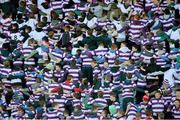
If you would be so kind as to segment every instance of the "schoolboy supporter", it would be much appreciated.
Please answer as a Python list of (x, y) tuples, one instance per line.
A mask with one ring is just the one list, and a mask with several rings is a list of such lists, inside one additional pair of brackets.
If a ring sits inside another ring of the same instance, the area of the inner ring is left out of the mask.
[(133, 89), (134, 85), (132, 84), (134, 84), (132, 80), (131, 81), (132, 77), (132, 74), (128, 73), (130, 74), (126, 74), (126, 81), (125, 79), (124, 84), (123, 82), (121, 86), (122, 88), (122, 106), (123, 110), (126, 110), (126, 107), (129, 102), (132, 102), (133, 104), (134, 100), (134, 89), (133, 91), (134, 87)]
[(133, 22), (132, 20), (129, 24), (129, 28), (130, 26), (128, 33), (129, 31), (129, 37), (132, 41), (136, 42), (135, 39), (135, 38), (139, 38), (142, 34), (142, 32), (145, 32), (144, 29), (145, 26), (143, 22), (141, 21), (140, 20), (140, 16), (139, 15), (135, 15), (133, 18)]
[(127, 47), (126, 42), (121, 42), (121, 45), (119, 50), (117, 50), (117, 53), (116, 53), (120, 62), (124, 62), (128, 60), (129, 60), (129, 59), (131, 55), (130, 49)]
[(125, 112), (122, 110), (117, 110), (117, 112), (113, 117), (112, 119), (115, 120), (117, 119), (122, 120), (126, 119)]
[(36, 83), (36, 81), (37, 74), (33, 66), (28, 66), (25, 72), (25, 76), (26, 84), (28, 87), (32, 87), (30, 86)]
[(90, 50), (89, 49), (88, 45), (86, 45), (85, 44), (84, 49), (81, 54), (80, 56), (82, 60), (82, 75), (83, 77), (87, 77), (88, 81), (92, 87), (93, 81), (93, 72), (91, 64), (92, 60), (93, 60), (92, 55), (92, 51)]
[(77, 119), (81, 120), (85, 119), (86, 116), (84, 114), (81, 109), (81, 107), (82, 106), (78, 105), (74, 107), (76, 108), (75, 109), (71, 116), (72, 119)]
[(69, 75), (68, 74), (66, 81), (62, 83), (61, 84), (62, 89), (63, 87), (63, 92), (66, 94), (71, 93), (73, 90), (75, 86), (73, 84), (73, 76)]
[(59, 119), (60, 117), (60, 113), (58, 109), (56, 107), (57, 104), (52, 104), (52, 106), (47, 108), (46, 107), (45, 118), (48, 119)]
[(174, 102), (174, 106), (172, 107), (171, 111), (173, 115), (174, 119), (179, 119), (180, 117), (180, 100), (178, 99), (177, 98)]
[(95, 99), (91, 101), (91, 104), (95, 105), (99, 107), (98, 112), (99, 113), (101, 113), (103, 109), (107, 106), (107, 99), (106, 101), (103, 97), (103, 93), (104, 92), (100, 91), (98, 93), (98, 98)]
[(52, 63), (48, 63), (44, 69), (43, 76), (44, 81), (43, 81), (45, 85), (48, 85), (49, 82), (50, 84), (53, 77), (53, 75), (54, 65)]
[(58, 82), (63, 82), (65, 79), (65, 72), (62, 68), (61, 64), (57, 64), (59, 63), (55, 64), (54, 76), (58, 79)]
[(136, 117), (137, 110), (137, 106), (130, 102), (129, 104), (128, 102), (127, 108), (125, 114), (127, 117), (127, 119), (132, 120)]
[(148, 108), (146, 107), (148, 107), (148, 103), (150, 99), (149, 96), (145, 95), (143, 97), (143, 101), (141, 102), (139, 107), (141, 108), (141, 119), (146, 119), (147, 118), (146, 113), (146, 112)]
[(117, 58), (116, 53), (117, 49), (117, 45), (116, 44), (112, 44), (111, 49), (110, 47), (108, 51), (105, 55), (105, 57), (107, 61), (109, 66), (112, 67), (116, 58)]
[(80, 69), (77, 65), (75, 60), (72, 60), (70, 64), (71, 64), (70, 67), (69, 69), (68, 67), (68, 75), (71, 75), (73, 78), (73, 84), (75, 85), (79, 84), (77, 83), (81, 81), (80, 80), (81, 74), (82, 74)]
[(165, 107), (165, 103), (164, 105), (165, 101), (163, 97), (162, 96), (162, 95), (160, 91), (156, 91), (155, 96), (155, 97), (150, 100), (148, 104), (149, 106), (150, 104), (153, 114), (154, 118), (156, 119), (159, 118), (157, 119), (161, 118)]

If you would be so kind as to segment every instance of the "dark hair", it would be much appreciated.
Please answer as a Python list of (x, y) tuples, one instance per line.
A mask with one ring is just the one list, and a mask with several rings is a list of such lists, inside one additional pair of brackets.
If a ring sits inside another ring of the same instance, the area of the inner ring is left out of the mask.
[(179, 92), (180, 92), (180, 89), (177, 89), (174, 91)]
[(174, 42), (175, 48), (179, 48), (180, 46), (179, 45), (179, 41), (176, 41)]
[(77, 92), (79, 93), (75, 92), (77, 93), (74, 93), (74, 97), (77, 99), (81, 99), (81, 93)]
[(151, 45), (146, 45), (145, 47), (148, 51), (151, 50)]
[(103, 98), (104, 93), (101, 91), (98, 92), (98, 97), (101, 98)]
[(22, 14), (18, 14), (17, 16), (18, 20), (22, 19)]

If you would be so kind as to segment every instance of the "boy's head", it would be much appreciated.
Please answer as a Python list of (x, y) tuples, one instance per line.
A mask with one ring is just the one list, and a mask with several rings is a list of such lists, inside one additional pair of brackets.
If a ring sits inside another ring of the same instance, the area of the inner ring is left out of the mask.
[(78, 49), (76, 52), (77, 55), (80, 55), (82, 51), (81, 49)]
[(61, 71), (61, 65), (60, 64), (56, 64), (55, 66), (55, 70), (59, 71), (60, 69)]
[(116, 100), (116, 95), (113, 91), (110, 95), (110, 100), (113, 102), (117, 101)]
[(98, 98), (103, 98), (104, 93), (102, 91), (98, 91)]
[(64, 29), (65, 33), (66, 32), (70, 31), (70, 26), (65, 26)]
[(75, 98), (77, 99), (81, 99), (81, 93), (79, 92), (75, 92), (74, 95)]
[(92, 107), (92, 112), (97, 112), (98, 110), (98, 106), (94, 105)]
[(72, 75), (68, 75), (67, 77), (67, 81), (72, 81), (73, 77)]
[(107, 117), (109, 112), (108, 113), (108, 109), (104, 108), (102, 112), (102, 116), (105, 117)]
[(51, 38), (53, 38), (54, 34), (54, 32), (53, 31), (49, 31), (48, 33), (48, 37)]
[(30, 33), (32, 30), (33, 29), (29, 26), (28, 25), (25, 29), (25, 33)]
[(155, 93), (155, 97), (156, 99), (160, 99), (161, 97), (161, 92), (160, 91), (156, 91)]
[(176, 98), (180, 99), (180, 89), (177, 89), (175, 93), (176, 94)]
[(131, 80), (129, 79), (131, 79), (133, 74), (131, 73), (127, 73), (126, 75), (127, 79)]
[(176, 99), (174, 103), (174, 104), (176, 108), (180, 108), (180, 100), (178, 99)]
[(12, 29), (14, 30), (18, 30), (19, 27), (17, 23), (13, 24), (12, 25)]
[(4, 67), (6, 68), (10, 68), (10, 61), (7, 60), (3, 62)]
[(84, 85), (88, 85), (88, 81), (87, 78), (83, 78), (85, 79), (82, 79), (82, 84)]
[(77, 111), (81, 110), (81, 106), (80, 105), (76, 105), (75, 108), (76, 112)]

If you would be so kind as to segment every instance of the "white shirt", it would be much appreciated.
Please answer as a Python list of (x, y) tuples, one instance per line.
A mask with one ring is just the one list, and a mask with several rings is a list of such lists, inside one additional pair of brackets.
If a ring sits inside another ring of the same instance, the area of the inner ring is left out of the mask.
[(31, 19), (33, 18), (29, 19), (26, 23), (26, 25), (31, 27), (33, 31), (34, 29), (35, 31), (36, 25), (38, 23), (36, 19)]
[(179, 14), (180, 12), (180, 4), (175, 4), (174, 8), (179, 10)]
[(170, 36), (171, 39), (176, 40), (180, 40), (180, 29), (178, 29), (174, 31), (171, 29), (166, 33)]
[(30, 36), (31, 37), (38, 41), (39, 42), (43, 40), (41, 39), (47, 35), (43, 32), (44, 31), (39, 32), (38, 33), (35, 29), (35, 31), (33, 31), (29, 34)]
[(124, 4), (120, 3), (118, 3), (117, 7), (121, 9), (120, 10), (124, 13), (128, 14), (130, 12), (131, 8), (130, 7), (126, 8), (125, 8)]
[(17, 33), (11, 33), (10, 35), (12, 40), (18, 41), (22, 41), (24, 37), (22, 36), (21, 35), (19, 32)]
[(94, 17), (90, 20), (86, 20), (88, 19), (86, 17), (83, 23), (87, 24), (88, 27), (92, 29), (96, 27), (97, 19), (98, 18)]
[(9, 2), (11, 0), (0, 0), (0, 4), (1, 3)]
[(164, 73), (164, 81), (165, 79), (169, 81), (170, 86), (173, 87), (174, 85), (174, 79), (173, 75), (178, 79), (180, 79), (180, 75), (177, 74), (175, 69), (170, 69)]

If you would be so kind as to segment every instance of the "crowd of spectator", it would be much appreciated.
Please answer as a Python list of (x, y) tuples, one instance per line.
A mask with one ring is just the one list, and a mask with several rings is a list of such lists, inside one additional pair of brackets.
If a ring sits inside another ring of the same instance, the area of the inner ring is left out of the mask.
[(173, 119), (180, 120), (180, 50), (179, 46), (180, 42), (180, 0), (0, 0), (0, 120), (17, 119), (17, 120), (36, 119), (43, 119), (54, 120), (58, 119), (73, 120), (110, 120), (136, 120)]

